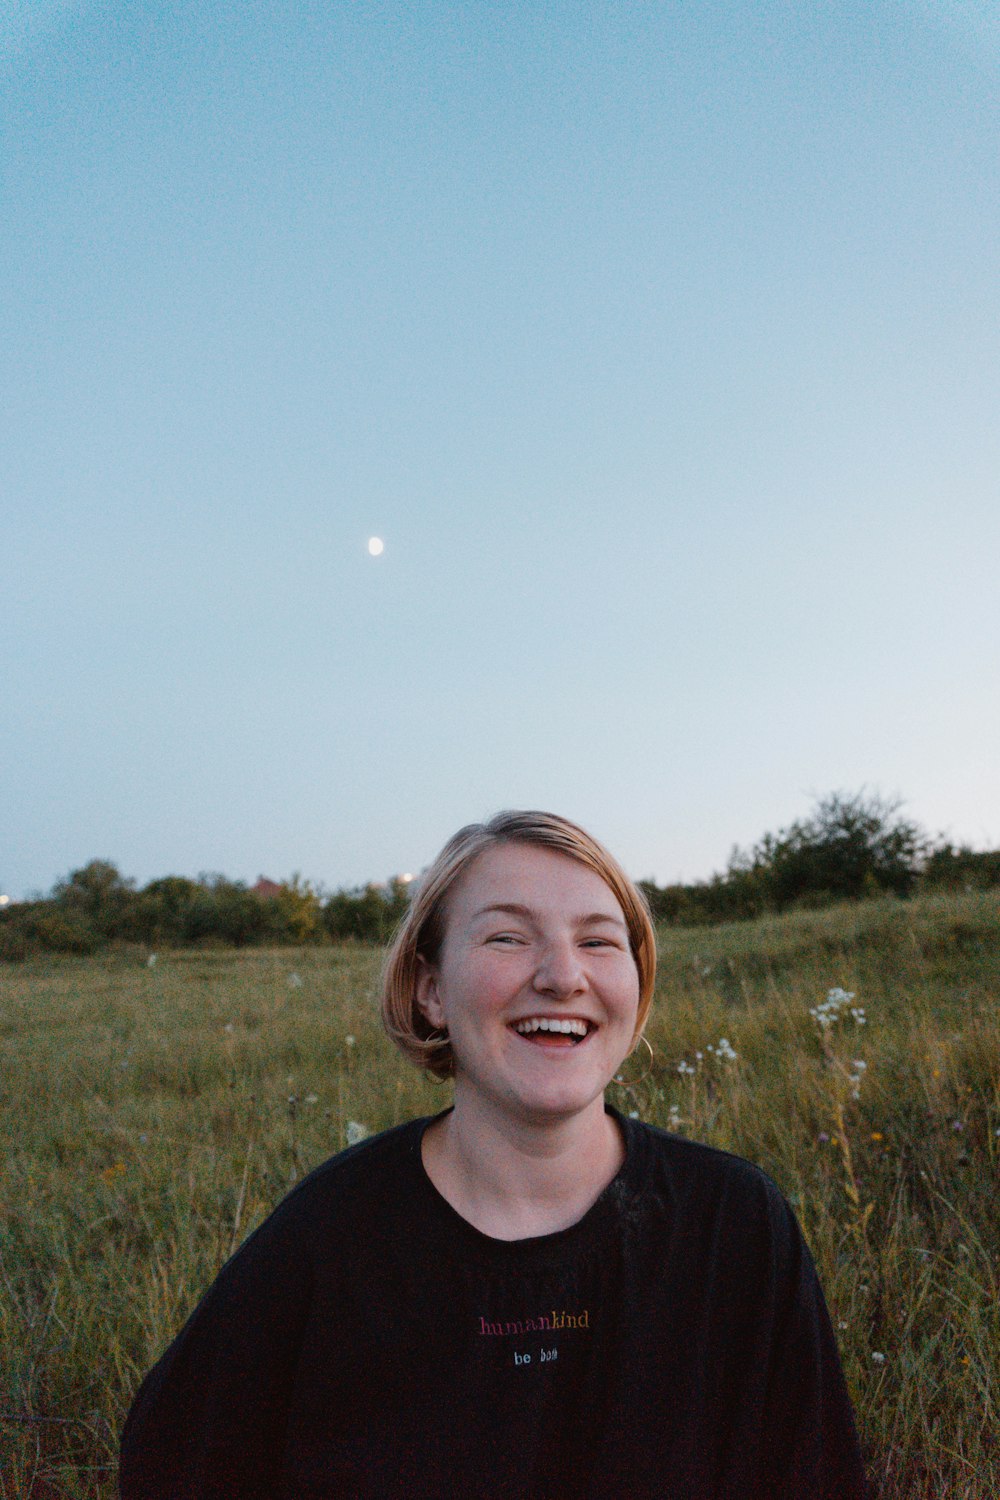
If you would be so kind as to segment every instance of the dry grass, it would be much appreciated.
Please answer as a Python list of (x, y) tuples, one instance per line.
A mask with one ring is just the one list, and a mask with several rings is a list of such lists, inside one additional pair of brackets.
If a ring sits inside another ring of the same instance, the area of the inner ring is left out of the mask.
[[(33, 962), (0, 971), (0, 1111), (4, 1166), (0, 1195), (0, 1500), (112, 1496), (117, 1434), (135, 1385), (227, 1256), (301, 1174), (345, 1144), (352, 1120), (375, 1130), (443, 1106), (448, 1096), (399, 1061), (379, 1032), (372, 999), (380, 955), (365, 948), (163, 954), (151, 969), (140, 954)], [(1000, 1493), (996, 1400), (1000, 1339), (998, 1174), (1000, 1167), (1000, 913), (995, 894), (872, 904), (724, 928), (663, 933), (658, 1002), (650, 1033), (657, 1061), (643, 1079), (612, 1091), (619, 1106), (749, 1156), (771, 1173), (796, 1205), (824, 1282), (878, 1492), (888, 1500), (983, 1500)], [(845, 1019), (824, 1032), (809, 1013), (834, 985), (855, 992), (867, 1024)], [(707, 1051), (724, 1036), (738, 1056), (732, 1061)]]

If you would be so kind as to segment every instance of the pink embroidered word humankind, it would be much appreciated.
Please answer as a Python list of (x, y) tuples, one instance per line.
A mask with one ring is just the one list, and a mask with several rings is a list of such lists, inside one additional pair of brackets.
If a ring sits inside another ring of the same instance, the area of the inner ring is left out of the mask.
[(578, 1329), (589, 1330), (589, 1309), (576, 1314), (554, 1310), (549, 1314), (519, 1320), (497, 1321), (489, 1321), (481, 1316), (479, 1333), (484, 1336), (502, 1337), (536, 1331), (554, 1331), (564, 1329)]

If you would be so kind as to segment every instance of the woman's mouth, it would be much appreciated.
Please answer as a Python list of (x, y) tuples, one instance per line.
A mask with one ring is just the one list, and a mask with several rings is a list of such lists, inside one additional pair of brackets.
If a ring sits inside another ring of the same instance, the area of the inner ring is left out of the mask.
[(593, 1028), (593, 1024), (581, 1018), (528, 1017), (511, 1024), (513, 1029), (526, 1040), (536, 1045), (551, 1047), (572, 1047), (585, 1039)]

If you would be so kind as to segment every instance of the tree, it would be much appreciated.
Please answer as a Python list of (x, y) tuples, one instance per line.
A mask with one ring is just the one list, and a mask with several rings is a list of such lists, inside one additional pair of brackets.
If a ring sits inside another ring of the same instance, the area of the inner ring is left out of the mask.
[(303, 881), (296, 872), (290, 880), (282, 883), (278, 895), (273, 900), (274, 925), (280, 938), (298, 943), (314, 942), (320, 934), (322, 912), (318, 896), (308, 881)]
[(948, 889), (976, 890), (1000, 886), (1000, 850), (976, 851), (966, 845), (955, 848), (949, 841), (935, 848), (923, 864), (922, 884), (928, 888), (941, 887)]
[(103, 937), (117, 936), (134, 893), (134, 882), (123, 878), (115, 865), (105, 860), (92, 860), (84, 867), (72, 872), (68, 878), (57, 883), (53, 890), (53, 899), (71, 918), (88, 925)]
[(916, 884), (929, 841), (918, 825), (900, 816), (900, 803), (861, 791), (852, 795), (834, 792), (819, 800), (811, 816), (775, 834), (766, 834), (748, 854), (736, 849), (730, 861), (728, 879), (754, 885), (769, 908), (779, 910), (798, 904), (860, 898), (889, 892), (902, 896), (909, 894)]

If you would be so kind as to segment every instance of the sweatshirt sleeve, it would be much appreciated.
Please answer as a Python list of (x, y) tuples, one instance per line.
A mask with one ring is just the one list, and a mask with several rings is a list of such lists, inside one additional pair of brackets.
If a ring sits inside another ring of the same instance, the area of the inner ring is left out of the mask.
[(241, 1500), (272, 1500), (280, 1494), (282, 1458), (289, 1400), (310, 1299), (311, 1275), (307, 1248), (280, 1206), (223, 1269), (182, 1330), (141, 1385), (123, 1428), (119, 1480), (121, 1500), (205, 1500), (239, 1496)]
[(766, 1490), (770, 1500), (867, 1500), (869, 1494), (855, 1421), (825, 1300), (811, 1257), (791, 1208), (773, 1185), (769, 1184), (775, 1275), (773, 1287), (775, 1320), (768, 1367), (761, 1449), (769, 1470)]

